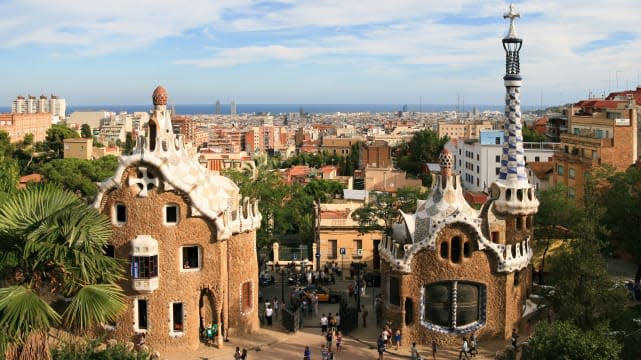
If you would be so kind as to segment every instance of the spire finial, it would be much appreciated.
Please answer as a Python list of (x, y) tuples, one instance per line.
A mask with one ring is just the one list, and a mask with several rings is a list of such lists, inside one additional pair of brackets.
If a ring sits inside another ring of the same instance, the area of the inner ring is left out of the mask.
[(509, 12), (505, 13), (503, 17), (507, 19), (508, 17), (510, 20), (510, 24), (509, 31), (505, 38), (517, 38), (514, 22), (516, 18), (520, 18), (520, 13), (517, 13), (514, 8), (514, 4), (510, 4), (509, 7)]

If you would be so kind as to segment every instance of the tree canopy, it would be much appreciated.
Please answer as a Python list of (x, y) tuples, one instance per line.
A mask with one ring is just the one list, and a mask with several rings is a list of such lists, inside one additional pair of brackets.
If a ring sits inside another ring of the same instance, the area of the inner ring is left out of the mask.
[[(409, 174), (416, 176), (421, 176), (423, 168), (427, 162), (436, 162), (445, 145), (449, 140), (447, 136), (439, 138), (437, 133), (428, 129), (415, 133), (410, 141), (401, 144), (396, 147), (395, 151), (397, 158), (397, 166)], [(431, 179), (423, 176), (422, 179), (424, 185), (429, 185)]]
[(49, 151), (53, 152), (57, 158), (62, 158), (64, 153), (64, 145), (63, 143), (64, 139), (74, 138), (78, 138), (79, 134), (75, 130), (71, 129), (64, 125), (60, 124), (55, 124), (47, 130), (47, 134), (45, 138), (45, 148)]
[(90, 202), (96, 196), (98, 188), (96, 183), (101, 182), (112, 176), (116, 171), (118, 164), (118, 160), (115, 156), (109, 155), (95, 160), (75, 159), (76, 158), (55, 159), (38, 166), (37, 171), (43, 175), (46, 182), (52, 183), (60, 186), (65, 189), (79, 193)]
[(593, 360), (613, 360), (620, 359), (619, 355), (622, 347), (609, 333), (607, 326), (601, 325), (589, 330), (582, 330), (569, 322), (561, 321), (556, 321), (549, 324), (543, 321), (538, 324), (535, 332), (528, 341), (529, 345), (527, 352), (523, 354), (523, 359), (528, 360), (544, 360), (553, 359), (576, 360), (590, 359)]

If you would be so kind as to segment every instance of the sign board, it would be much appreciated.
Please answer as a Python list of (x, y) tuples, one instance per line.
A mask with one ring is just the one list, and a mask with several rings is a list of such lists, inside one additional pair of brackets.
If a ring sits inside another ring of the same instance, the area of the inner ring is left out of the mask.
[(316, 253), (316, 258), (320, 259), (321, 255), (321, 253), (319, 252)]
[(292, 255), (292, 259), (293, 261), (297, 260), (297, 255), (295, 254)]
[(341, 247), (340, 250), (340, 255), (342, 256), (346, 255), (346, 248)]
[(629, 126), (630, 124), (630, 119), (622, 119), (619, 118), (615, 119), (615, 125), (618, 126)]

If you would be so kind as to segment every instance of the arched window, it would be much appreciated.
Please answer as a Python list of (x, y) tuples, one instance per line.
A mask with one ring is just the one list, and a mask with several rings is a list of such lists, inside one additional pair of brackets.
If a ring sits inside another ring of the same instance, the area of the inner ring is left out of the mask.
[(463, 249), (464, 257), (467, 258), (471, 257), (472, 251), (472, 245), (470, 241), (465, 241), (463, 245)]
[(449, 282), (442, 282), (426, 285), (423, 290), (423, 305), (421, 317), (423, 325), (434, 330), (442, 331), (450, 333), (456, 333), (459, 329), (463, 328), (471, 330), (478, 328), (485, 322), (486, 290), (483, 284), (468, 282), (451, 281)]
[(462, 240), (460, 237), (457, 236), (451, 239), (451, 261), (455, 263), (460, 263), (461, 260)]
[(443, 259), (447, 259), (449, 256), (449, 247), (447, 242), (446, 241), (442, 241), (440, 247), (440, 254)]

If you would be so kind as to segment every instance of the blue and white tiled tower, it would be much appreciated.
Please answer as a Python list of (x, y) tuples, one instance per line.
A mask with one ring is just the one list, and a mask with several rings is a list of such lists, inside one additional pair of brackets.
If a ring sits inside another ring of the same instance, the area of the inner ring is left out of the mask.
[(517, 37), (514, 21), (521, 15), (515, 12), (513, 5), (510, 5), (510, 11), (504, 14), (504, 18), (510, 19), (510, 25), (508, 33), (502, 40), (503, 46), (506, 53), (506, 73), (503, 79), (506, 88), (505, 107), (504, 140), (502, 152), (500, 173), (498, 181), (493, 184), (491, 194), (495, 199), (494, 206), (497, 211), (514, 215), (528, 215), (536, 213), (539, 203), (535, 196), (533, 187), (529, 184), (525, 168), (520, 103), (520, 89), (522, 82), (520, 67), (519, 52), (522, 46), (522, 39)]

